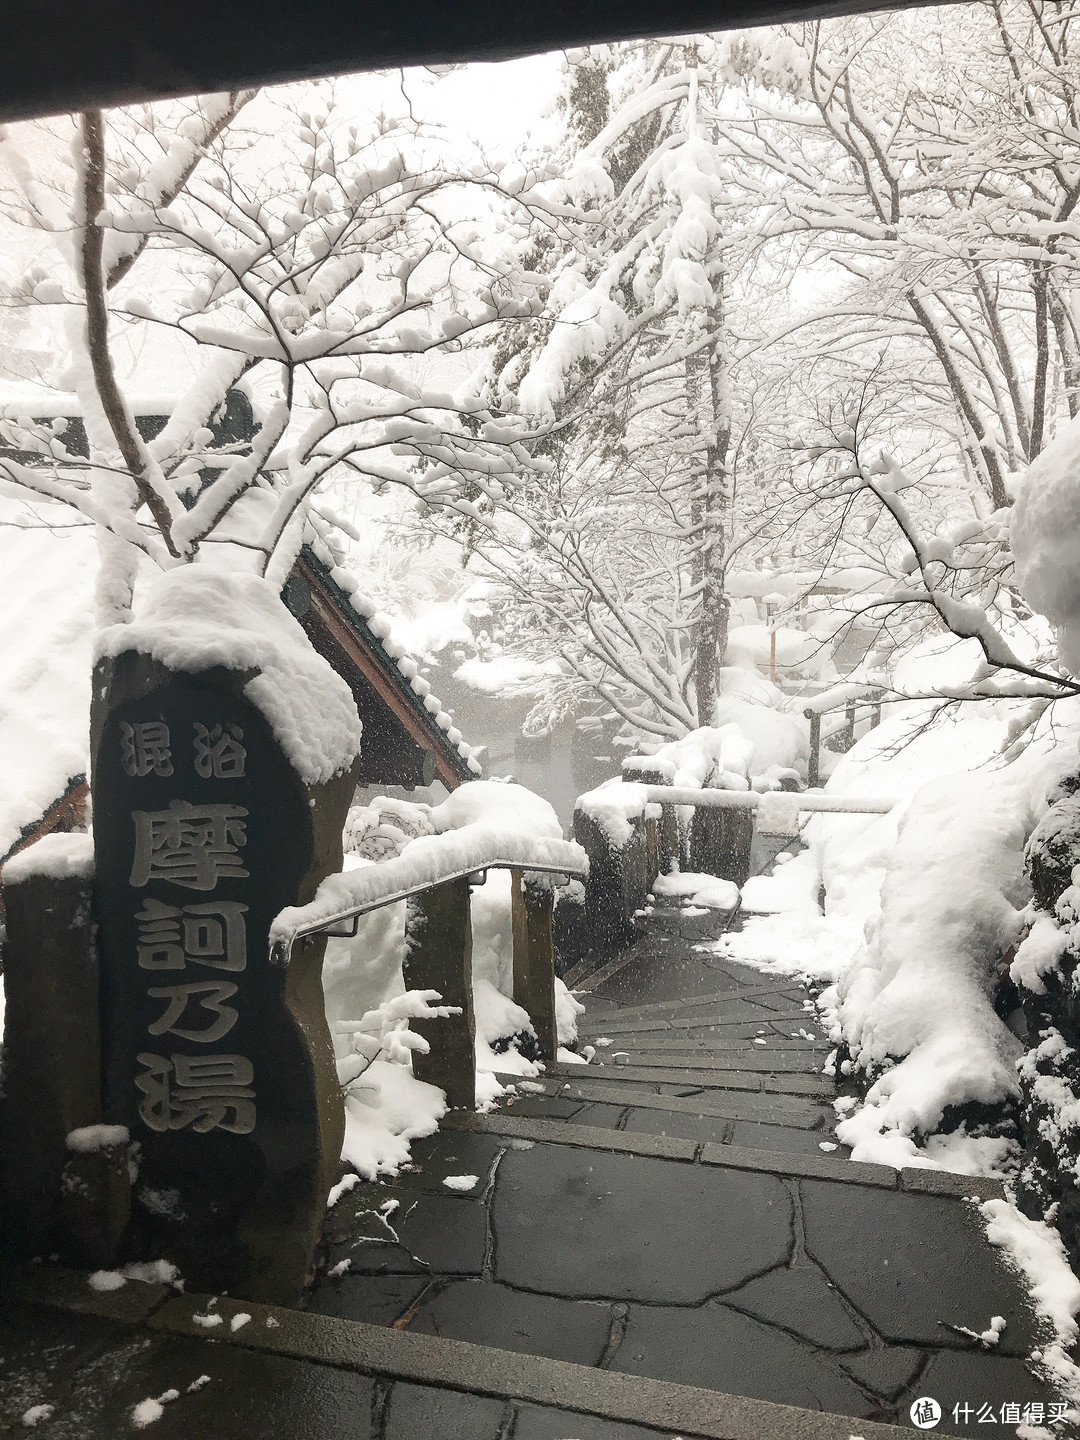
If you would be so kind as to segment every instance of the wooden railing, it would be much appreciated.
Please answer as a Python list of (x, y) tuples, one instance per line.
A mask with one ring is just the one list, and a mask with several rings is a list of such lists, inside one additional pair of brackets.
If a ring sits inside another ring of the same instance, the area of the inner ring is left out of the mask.
[[(767, 795), (746, 789), (676, 787), (638, 765), (634, 774), (644, 777), (589, 793), (590, 807), (576, 810), (574, 835), (589, 856), (589, 877), (577, 925), (578, 943), (565, 957), (574, 962), (591, 953), (602, 958), (633, 942), (657, 875), (681, 868), (717, 875), (741, 887), (749, 877), (756, 811), (767, 801)], [(897, 797), (848, 797), (817, 792), (783, 792), (783, 799), (803, 813), (885, 814), (898, 803)], [(608, 807), (621, 818), (625, 837), (617, 844), (610, 825), (603, 824), (603, 809)], [(685, 807), (694, 810), (692, 823), (680, 825), (678, 812)]]
[(310, 905), (285, 909), (273, 923), (270, 933), (270, 962), (287, 968), (295, 945), (314, 935), (355, 936), (361, 915), (404, 900), (408, 902), (404, 970), (406, 988), (438, 991), (444, 1005), (457, 1007), (458, 1013), (445, 1018), (409, 1022), (429, 1043), (428, 1054), (413, 1051), (413, 1074), (445, 1090), (451, 1108), (472, 1108), (475, 1103), (475, 1026), (472, 995), (472, 949), (469, 892), (488, 869), (507, 869), (512, 872), (513, 1000), (530, 1014), (543, 1064), (554, 1064), (557, 1054), (552, 918), (555, 877), (584, 878), (590, 868), (583, 849), (571, 842), (471, 826), (413, 842), (406, 855), (332, 876), (323, 882)]
[(869, 729), (876, 728), (881, 720), (883, 694), (881, 690), (867, 689), (864, 685), (848, 684), (835, 686), (819, 695), (805, 706), (803, 713), (809, 722), (810, 755), (808, 765), (808, 785), (815, 788), (820, 782), (820, 755), (822, 740), (822, 721), (824, 716), (844, 711), (844, 723), (832, 730), (831, 735), (842, 733), (844, 737), (842, 748), (845, 753), (855, 742), (855, 729), (860, 710), (869, 713)]
[[(698, 789), (647, 785), (642, 787), (647, 802), (667, 805), (754, 811), (758, 809), (767, 798), (764, 794), (753, 791), (738, 791), (718, 789)], [(897, 797), (850, 797), (819, 792), (789, 792), (789, 797), (803, 813), (840, 813), (881, 814), (888, 813), (899, 801)]]

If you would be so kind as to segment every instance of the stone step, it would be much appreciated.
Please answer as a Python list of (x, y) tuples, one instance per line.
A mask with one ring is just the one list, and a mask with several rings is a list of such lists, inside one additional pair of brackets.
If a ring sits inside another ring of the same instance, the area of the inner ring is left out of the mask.
[[(752, 1031), (754, 1026), (785, 1024), (790, 1029), (806, 1026), (806, 1015), (800, 1011), (773, 1011), (752, 1000), (733, 1003), (731, 1008), (707, 1011), (690, 1019), (673, 1019), (658, 1017), (654, 1019), (614, 1020), (609, 1024), (579, 1025), (579, 1037), (590, 1039), (598, 1035), (665, 1033), (684, 1030), (719, 1030), (734, 1027), (743, 1027)], [(737, 1005), (740, 1013), (733, 1013)]]
[(598, 962), (596, 957), (587, 957), (569, 969), (563, 979), (567, 987), (588, 994), (637, 958), (632, 948), (606, 961)]
[[(586, 1005), (585, 1021), (592, 1020), (596, 1015), (623, 1018), (642, 1016), (665, 1016), (672, 1012), (721, 1005), (729, 1001), (764, 995), (781, 995), (800, 1002), (806, 992), (800, 984), (783, 985), (775, 983), (741, 987), (673, 1000), (660, 1001), (637, 1006), (623, 1006), (590, 998)], [(807, 1011), (807, 1015), (813, 1017), (813, 1011)]]
[(757, 1048), (721, 1053), (706, 1047), (681, 1046), (659, 1050), (599, 1050), (591, 1063), (592, 1068), (603, 1069), (655, 1066), (668, 1067), (675, 1064), (716, 1071), (768, 1074), (820, 1074), (821, 1067), (814, 1054)]
[(508, 1137), (513, 1139), (685, 1162), (701, 1161), (737, 1170), (829, 1180), (894, 1189), (900, 1184), (899, 1172), (888, 1166), (857, 1163), (825, 1154), (813, 1155), (754, 1150), (728, 1144), (702, 1143), (680, 1136), (646, 1134), (496, 1112), (484, 1114), (456, 1110), (443, 1118), (442, 1129)]
[[(734, 1090), (762, 1093), (831, 1097), (836, 1095), (836, 1084), (830, 1077), (814, 1074), (779, 1074), (774, 1071), (757, 1073), (729, 1068), (710, 1069), (699, 1065), (681, 1067), (667, 1064), (608, 1067), (609, 1071), (617, 1068), (620, 1078), (717, 1090)], [(549, 1074), (571, 1079), (580, 1067), (570, 1064), (559, 1064), (550, 1068)]]
[[(371, 1410), (376, 1391), (396, 1439), (431, 1440), (452, 1435), (485, 1440), (508, 1434), (550, 1437), (584, 1433), (621, 1440), (661, 1440), (677, 1431), (686, 1440), (849, 1440), (856, 1431), (865, 1440), (904, 1440), (910, 1429), (690, 1385), (355, 1320), (206, 1295), (172, 1296), (161, 1287), (130, 1281), (120, 1292), (100, 1293), (88, 1289), (86, 1277), (45, 1265), (9, 1284), (7, 1293), (24, 1306), (66, 1312), (85, 1329), (88, 1317), (123, 1324), (129, 1347), (174, 1346), (205, 1360), (218, 1413), (214, 1440), (246, 1440), (250, 1415), (267, 1407), (252, 1378), (257, 1373), (279, 1407), (299, 1381), (308, 1407), (323, 1417), (318, 1433), (327, 1440), (358, 1434), (358, 1407), (365, 1395)], [(230, 1394), (229, 1373), (250, 1372), (241, 1394)], [(329, 1428), (325, 1412), (335, 1407), (350, 1418)], [(211, 1331), (205, 1322), (210, 1315), (221, 1317)], [(228, 1395), (227, 1413), (221, 1414), (221, 1395)], [(84, 1440), (100, 1440), (96, 1427)]]
[(629, 1049), (654, 1050), (676, 1053), (682, 1051), (691, 1054), (753, 1054), (782, 1052), (805, 1055), (807, 1068), (813, 1068), (815, 1055), (823, 1058), (832, 1052), (832, 1046), (786, 1034), (774, 1027), (762, 1035), (734, 1035), (729, 1031), (721, 1032), (722, 1039), (714, 1041), (710, 1032), (700, 1033), (692, 1031), (648, 1032), (641, 1034), (623, 1034), (616, 1037), (601, 1035), (586, 1041), (597, 1049), (597, 1058), (602, 1059), (605, 1053), (615, 1053)]
[(557, 1099), (732, 1120), (813, 1130), (832, 1118), (832, 1110), (792, 1096), (759, 1096), (741, 1092), (705, 1091), (684, 1087), (691, 1094), (660, 1093), (660, 1087), (651, 1082), (629, 1082), (621, 1070), (617, 1076), (564, 1081), (558, 1078), (524, 1082), (528, 1089), (523, 1088), (520, 1076), (500, 1075), (500, 1083), (517, 1085), (519, 1097), (542, 1096)]

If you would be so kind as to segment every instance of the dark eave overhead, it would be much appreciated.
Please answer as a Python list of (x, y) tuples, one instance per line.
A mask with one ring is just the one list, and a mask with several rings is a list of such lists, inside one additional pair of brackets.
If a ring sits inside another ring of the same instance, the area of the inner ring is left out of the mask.
[(8, 7), (0, 50), (0, 121), (39, 115), (404, 65), (499, 59), (615, 39), (739, 28), (887, 8), (910, 8), (910, 3), (885, 5), (857, 0), (535, 0), (287, 0), (26, 0)]
[(365, 728), (361, 751), (361, 784), (398, 784), (412, 787), (439, 779), (450, 789), (481, 774), (478, 766), (469, 760), (470, 746), (452, 740), (435, 716), (442, 713), (428, 687), (406, 678), (399, 665), (400, 650), (392, 654), (310, 545), (303, 548), (292, 574), (307, 589), (301, 604), (295, 605), (287, 584), (284, 598), (313, 643), (351, 686)]

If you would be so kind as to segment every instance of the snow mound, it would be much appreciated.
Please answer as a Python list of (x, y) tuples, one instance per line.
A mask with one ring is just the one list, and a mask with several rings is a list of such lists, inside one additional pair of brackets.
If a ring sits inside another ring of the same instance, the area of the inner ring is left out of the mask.
[(1080, 675), (1080, 572), (1075, 561), (1080, 548), (1080, 417), (1071, 421), (1040, 454), (1017, 485), (1015, 502), (1010, 517), (1010, 540), (1019, 588), (1031, 606), (1058, 627), (1061, 658), (1073, 675)]
[(562, 839), (563, 831), (556, 812), (549, 803), (523, 786), (511, 783), (477, 780), (461, 784), (445, 802), (429, 811), (434, 830), (440, 833), (473, 825), (481, 825), (499, 830), (512, 830), (539, 838)]
[(730, 911), (738, 907), (740, 896), (739, 887), (732, 882), (708, 874), (681, 872), (667, 875), (659, 875), (653, 885), (653, 894), (658, 898), (681, 898), (689, 905)]
[(0, 858), (7, 854), (20, 838), (67, 789), (70, 780), (86, 772), (88, 764), (90, 688), (95, 578), (98, 565), (94, 526), (72, 523), (71, 512), (60, 505), (28, 505), (0, 496), (0, 602), (4, 619), (4, 682), (0, 692), (0, 767), (4, 776), (0, 804)]
[(437, 1087), (417, 1079), (406, 1065), (385, 1059), (375, 1059), (364, 1072), (362, 1085), (350, 1085), (345, 1094), (345, 1136), (341, 1154), (342, 1161), (352, 1166), (364, 1179), (373, 1180), (380, 1175), (394, 1175), (409, 1159), (410, 1141), (434, 1133), (446, 1108), (444, 1092)]
[[(969, 706), (930, 725), (932, 707), (924, 703), (905, 704), (843, 757), (826, 789), (833, 794), (899, 795), (900, 801), (886, 816), (816, 814), (803, 829), (808, 848), (767, 878), (753, 879), (743, 889), (744, 930), (708, 947), (765, 970), (833, 982), (817, 1001), (834, 1044), (846, 1046), (852, 1058), (841, 1063), (844, 1073), (862, 1067), (870, 1083), (864, 1105), (843, 1116), (837, 1139), (853, 1147), (854, 1158), (899, 1166), (915, 1164), (975, 1174), (999, 1167), (1010, 1149), (1006, 1140), (968, 1135), (962, 1125), (950, 1134), (933, 1134), (947, 1113), (970, 1103), (995, 1106), (1016, 1097), (1019, 1043), (993, 1010), (993, 992), (1004, 956), (1026, 924), (1025, 844), (1060, 774), (1074, 767), (1078, 706), (1060, 701), (1024, 752), (1009, 765), (1000, 761), (1018, 706), (1005, 702)], [(1053, 937), (1033, 935), (1015, 961), (1034, 977), (1053, 963)], [(824, 886), (825, 912), (817, 901)]]
[(488, 695), (520, 696), (532, 694), (544, 680), (562, 674), (558, 661), (538, 662), (525, 657), (504, 655), (482, 660), (478, 657), (464, 661), (454, 672), (453, 678), (474, 691)]
[(916, 1140), (937, 1131), (947, 1107), (972, 1101), (992, 1105), (1019, 1096), (1016, 1063), (1022, 1046), (994, 1012), (991, 993), (997, 962), (1021, 934), (1026, 893), (1022, 850), (1034, 819), (1028, 799), (1013, 778), (988, 772), (939, 781), (919, 791), (902, 822), (881, 893), (881, 913), (863, 951), (838, 986), (838, 1020), (832, 1039), (845, 1040), (858, 1067), (879, 1076), (867, 1093), (865, 1107), (838, 1127), (838, 1139), (852, 1146), (854, 1159), (917, 1164)]
[(175, 671), (198, 673), (214, 666), (260, 672), (245, 686), (244, 695), (263, 713), (304, 784), (319, 784), (348, 768), (360, 750), (361, 725), (349, 686), (313, 648), (302, 628), (280, 601), (278, 590), (268, 580), (252, 575), (219, 572), (194, 564), (167, 571), (149, 587), (132, 624), (112, 626), (99, 636), (97, 656), (115, 656), (132, 649), (149, 655)]

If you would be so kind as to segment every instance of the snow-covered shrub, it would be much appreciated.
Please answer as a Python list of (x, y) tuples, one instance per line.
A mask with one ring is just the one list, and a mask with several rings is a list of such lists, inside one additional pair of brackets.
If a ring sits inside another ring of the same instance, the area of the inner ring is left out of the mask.
[(412, 838), (435, 833), (428, 806), (380, 795), (366, 805), (356, 805), (349, 811), (344, 834), (345, 853), (376, 862), (397, 855)]
[(436, 991), (406, 991), (353, 1020), (338, 1021), (332, 1026), (339, 1054), (338, 1069), (345, 1105), (346, 1130), (341, 1159), (369, 1181), (381, 1174), (394, 1173), (409, 1157), (409, 1140), (433, 1133), (447, 1106), (441, 1090), (412, 1076), (411, 1053), (429, 1049), (426, 1039), (408, 1028), (409, 1019), (445, 1017), (457, 1011), (435, 1003), (440, 999)]
[[(802, 827), (807, 849), (779, 869), (775, 880), (753, 881), (742, 897), (749, 908), (774, 911), (749, 920), (740, 934), (725, 936), (719, 945), (734, 958), (825, 982), (819, 1005), (838, 1051), (831, 1067), (863, 1093), (861, 1104), (846, 1107), (838, 1133), (860, 1159), (973, 1171), (1000, 1166), (1015, 1150), (1008, 1135), (1018, 1113), (1021, 1089), (1015, 1069), (1024, 1047), (1005, 1020), (1015, 1007), (1022, 958), (1033, 969), (1031, 932), (1008, 976), (1009, 949), (1022, 936), (1028, 919), (1024, 848), (1065, 770), (1075, 764), (1077, 715), (1063, 700), (1021, 753), (1007, 762), (1020, 702), (982, 702), (934, 719), (932, 703), (900, 706), (843, 757), (826, 788), (833, 795), (888, 795), (898, 802), (885, 816), (818, 815)], [(992, 1133), (978, 1126), (996, 1119)]]
[[(406, 902), (399, 902), (359, 917), (356, 937), (329, 939), (323, 969), (324, 994), (346, 1099), (347, 1133), (343, 1158), (366, 1176), (395, 1169), (408, 1156), (408, 1138), (432, 1132), (442, 1111), (441, 1093), (411, 1076), (411, 1052), (427, 1044), (408, 1029), (409, 1018), (442, 1013), (433, 992), (406, 992), (403, 972), (406, 938)], [(500, 1091), (490, 1072), (535, 1074), (536, 1035), (527, 1013), (512, 1000), (513, 968), (510, 873), (495, 869), (472, 891), (473, 983), (479, 1100), (492, 1099)], [(346, 868), (364, 867), (403, 854), (414, 840), (479, 822), (528, 829), (534, 834), (563, 837), (556, 815), (548, 803), (517, 785), (471, 782), (461, 786), (439, 807), (381, 796), (351, 810), (346, 830)], [(559, 1045), (570, 1046), (576, 1041), (576, 1017), (582, 1008), (556, 979)]]
[[(993, 1120), (1000, 1131), (1018, 1097), (1016, 1065), (1022, 1046), (994, 1009), (1002, 958), (1019, 937), (1027, 897), (1023, 865), (1023, 844), (1034, 821), (1030, 799), (1016, 777), (986, 771), (943, 778), (918, 790), (901, 821), (881, 889), (880, 914), (867, 928), (865, 943), (837, 984), (833, 1038), (868, 1084), (863, 1108), (840, 1124), (837, 1134), (861, 1158), (919, 1164), (918, 1146), (938, 1131)], [(978, 1144), (967, 1138), (958, 1168), (1002, 1157), (1001, 1140)]]

